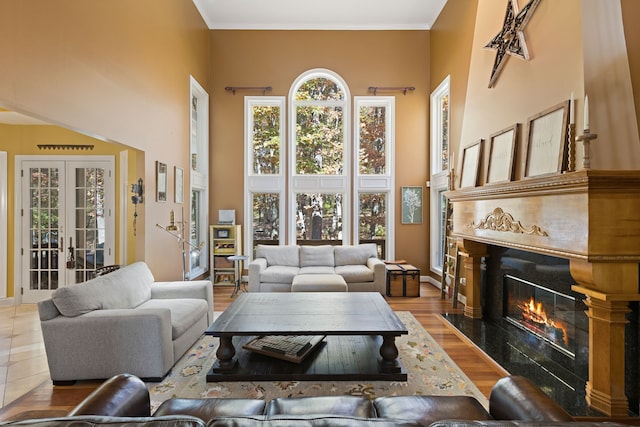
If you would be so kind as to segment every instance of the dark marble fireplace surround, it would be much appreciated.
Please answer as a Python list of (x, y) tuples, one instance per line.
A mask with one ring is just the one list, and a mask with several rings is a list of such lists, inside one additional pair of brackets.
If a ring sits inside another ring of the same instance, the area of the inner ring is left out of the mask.
[[(450, 322), (511, 374), (523, 375), (533, 380), (573, 415), (601, 415), (588, 407), (585, 401), (585, 385), (588, 378), (589, 324), (585, 311), (584, 295), (572, 291), (571, 286), (575, 283), (569, 271), (569, 261), (565, 259), (491, 245), (482, 266), (481, 293), (482, 319), (472, 319), (463, 315), (444, 315)], [(533, 284), (573, 298), (575, 302), (574, 328), (572, 338), (573, 352), (564, 351), (538, 336), (517, 326), (506, 319), (507, 277), (515, 278), (519, 282)], [(638, 352), (640, 345), (638, 329), (639, 317), (638, 303), (631, 303), (625, 340), (625, 377), (635, 379), (627, 382), (626, 394), (629, 401), (630, 414), (640, 414), (640, 391), (637, 386), (640, 380), (640, 358)]]

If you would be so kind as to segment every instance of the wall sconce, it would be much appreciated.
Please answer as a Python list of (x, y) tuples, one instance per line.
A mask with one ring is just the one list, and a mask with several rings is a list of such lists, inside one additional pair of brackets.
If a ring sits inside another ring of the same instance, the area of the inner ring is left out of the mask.
[(143, 182), (142, 178), (138, 178), (137, 183), (131, 184), (131, 192), (134, 194), (131, 196), (131, 200), (134, 205), (133, 235), (136, 236), (136, 222), (138, 214), (137, 213), (137, 205), (143, 203)]

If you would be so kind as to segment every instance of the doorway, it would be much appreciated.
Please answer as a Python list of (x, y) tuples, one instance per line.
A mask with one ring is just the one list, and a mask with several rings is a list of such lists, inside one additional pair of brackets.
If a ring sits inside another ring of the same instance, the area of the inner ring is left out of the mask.
[(21, 256), (21, 267), (16, 281), (23, 303), (34, 303), (48, 298), (55, 289), (94, 278), (96, 268), (115, 263), (115, 225), (113, 214), (115, 207), (114, 156), (16, 156), (17, 177), (16, 182), (20, 220), (20, 238), (16, 240)]

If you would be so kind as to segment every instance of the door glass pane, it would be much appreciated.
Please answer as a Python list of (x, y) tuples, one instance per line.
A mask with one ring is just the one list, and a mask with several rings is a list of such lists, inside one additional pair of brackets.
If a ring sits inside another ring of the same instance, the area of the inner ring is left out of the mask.
[(190, 254), (190, 265), (191, 271), (201, 267), (202, 261), (201, 251), (195, 249), (200, 247), (199, 237), (201, 228), (200, 213), (201, 191), (197, 190), (193, 190), (192, 193), (190, 215), (190, 225), (188, 238), (191, 245), (189, 252)]
[(29, 220), (29, 231), (31, 238), (31, 246), (29, 250), (30, 261), (29, 266), (29, 290), (53, 290), (58, 288), (58, 278), (57, 271), (59, 267), (58, 261), (59, 257), (58, 237), (58, 193), (55, 187), (59, 185), (57, 168), (29, 168), (30, 183), (29, 193), (30, 197)]
[(259, 244), (278, 244), (280, 232), (279, 228), (280, 220), (280, 214), (279, 210), (280, 202), (280, 196), (276, 193), (254, 193), (252, 200), (252, 219), (253, 240), (254, 248)]
[(297, 240), (304, 240), (308, 241), (313, 240), (338, 241), (342, 241), (342, 211), (343, 195), (339, 193), (331, 193), (327, 194), (315, 193), (301, 193), (295, 195), (296, 203), (296, 211), (295, 215)]
[(441, 109), (440, 114), (441, 144), (441, 151), (442, 155), (441, 159), (441, 171), (445, 171), (449, 169), (450, 165), (449, 152), (449, 95), (444, 95), (440, 101), (440, 107)]
[(317, 106), (302, 106), (296, 108), (296, 174), (312, 174), (339, 175), (343, 174), (343, 153), (344, 149), (343, 138), (343, 109), (339, 107)]
[(80, 283), (93, 277), (95, 269), (104, 265), (104, 248), (106, 232), (104, 189), (104, 180), (105, 168), (76, 168), (75, 175), (75, 216), (76, 220), (73, 245), (74, 249), (74, 259), (69, 261), (74, 262), (75, 272), (75, 282)]
[(358, 229), (359, 243), (378, 243), (378, 257), (382, 259), (386, 257), (385, 250), (385, 243), (387, 231), (387, 217), (386, 213), (387, 201), (387, 193), (359, 193), (359, 222)]
[(253, 107), (253, 136), (252, 140), (253, 148), (253, 173), (258, 175), (275, 174), (279, 174), (280, 170), (280, 118), (281, 110), (279, 106), (262, 105)]
[(362, 106), (359, 110), (359, 148), (358, 152), (359, 158), (359, 173), (371, 175), (380, 174), (385, 174), (386, 158), (386, 107), (382, 106)]

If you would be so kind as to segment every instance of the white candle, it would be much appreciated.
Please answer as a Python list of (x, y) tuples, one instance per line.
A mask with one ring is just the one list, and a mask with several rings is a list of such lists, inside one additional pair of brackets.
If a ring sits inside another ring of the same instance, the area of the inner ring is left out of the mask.
[(569, 123), (572, 125), (575, 124), (575, 103), (574, 94), (575, 93), (571, 92), (570, 105), (570, 119)]
[(588, 95), (585, 95), (584, 108), (584, 127), (585, 131), (590, 129), (589, 120), (589, 108)]

